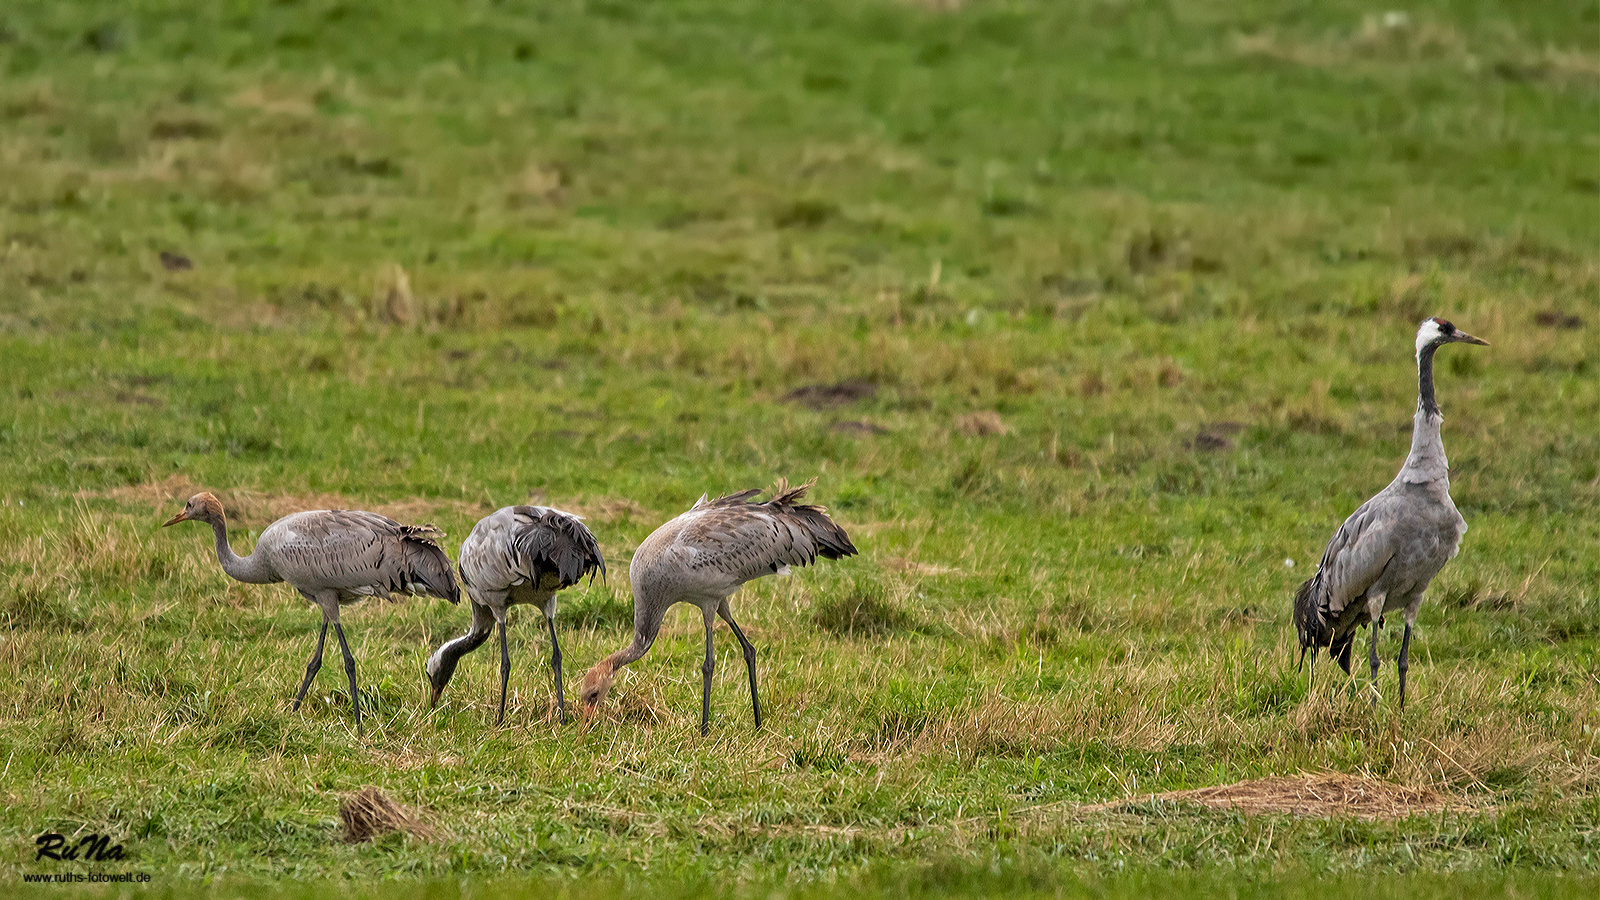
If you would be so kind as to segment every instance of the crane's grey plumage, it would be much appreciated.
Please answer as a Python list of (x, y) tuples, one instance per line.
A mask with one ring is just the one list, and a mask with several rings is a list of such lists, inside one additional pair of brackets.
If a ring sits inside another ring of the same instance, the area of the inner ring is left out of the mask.
[(1363, 504), (1342, 524), (1328, 544), (1316, 573), (1299, 587), (1295, 600), (1295, 618), (1303, 660), (1311, 649), (1314, 669), (1315, 653), (1325, 646), (1348, 675), (1355, 631), (1366, 624), (1371, 627), (1369, 662), (1374, 684), (1378, 673), (1377, 640), (1385, 612), (1404, 609), (1405, 630), (1397, 663), (1400, 707), (1404, 707), (1409, 645), (1413, 625), (1428, 584), (1456, 553), (1467, 527), (1449, 495), (1449, 471), (1441, 436), (1442, 417), (1434, 396), (1433, 359), (1436, 349), (1448, 343), (1488, 344), (1443, 320), (1429, 317), (1420, 324), (1415, 343), (1419, 393), (1410, 452), (1398, 475), (1386, 488)]
[(349, 510), (322, 510), (299, 512), (280, 518), (262, 531), (250, 556), (239, 557), (229, 547), (223, 506), (213, 494), (204, 491), (191, 497), (182, 511), (164, 523), (164, 527), (188, 520), (208, 522), (213, 530), (218, 559), (226, 573), (240, 582), (260, 584), (287, 582), (323, 612), (323, 625), (292, 708), (298, 709), (321, 663), (328, 626), (333, 625), (342, 652), (359, 734), (363, 730), (354, 661), (339, 620), (339, 606), (373, 596), (386, 598), (393, 592), (429, 595), (457, 603), (460, 594), (447, 556), (437, 542), (445, 534), (431, 525), (417, 526), (403, 525), (377, 513)]
[(495, 623), (499, 628), (501, 651), (501, 690), (497, 725), (503, 721), (510, 664), (506, 636), (507, 610), (511, 605), (530, 604), (540, 606), (549, 626), (557, 699), (562, 721), (566, 721), (560, 647), (555, 631), (556, 591), (576, 584), (584, 575), (605, 574), (605, 563), (595, 537), (576, 515), (540, 506), (505, 507), (480, 520), (460, 547), (459, 567), (472, 607), (472, 621), (465, 634), (441, 646), (426, 662), (434, 707), (454, 673), (460, 658), (483, 644)]
[(722, 617), (741, 644), (748, 672), (755, 723), (759, 729), (761, 720), (756, 681), (754, 649), (732, 616), (727, 598), (746, 582), (771, 574), (788, 575), (790, 566), (807, 566), (819, 556), (835, 560), (858, 552), (845, 532), (828, 517), (823, 507), (798, 503), (815, 480), (792, 489), (780, 478), (769, 501), (750, 502), (761, 490), (755, 488), (709, 501), (704, 494), (691, 510), (666, 523), (650, 535), (636, 551), (629, 571), (635, 606), (635, 633), (633, 641), (586, 672), (581, 696), (586, 716), (591, 716), (612, 685), (616, 669), (640, 659), (654, 642), (668, 608), (680, 602), (701, 607), (706, 637), (706, 656), (703, 665), (702, 734), (708, 732), (711, 682), (715, 664), (712, 635), (716, 615)]

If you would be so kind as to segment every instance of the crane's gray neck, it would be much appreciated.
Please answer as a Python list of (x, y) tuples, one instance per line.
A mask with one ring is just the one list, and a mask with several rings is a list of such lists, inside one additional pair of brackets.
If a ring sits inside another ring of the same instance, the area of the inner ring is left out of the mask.
[(273, 583), (280, 580), (268, 567), (258, 553), (241, 558), (232, 551), (229, 545), (225, 520), (219, 516), (210, 521), (214, 533), (217, 555), (222, 568), (231, 578), (246, 583)]
[(644, 656), (652, 645), (658, 634), (664, 615), (659, 613), (637, 622), (633, 640), (630, 644), (607, 657), (604, 661), (613, 673), (618, 668), (628, 665)]
[(1410, 483), (1442, 482), (1448, 486), (1448, 462), (1441, 438), (1442, 415), (1435, 399), (1433, 375), (1433, 360), (1437, 345), (1427, 345), (1417, 353), (1419, 392), (1414, 421), (1411, 449), (1397, 479)]
[(438, 649), (427, 662), (426, 669), (433, 687), (441, 692), (452, 678), (461, 657), (479, 648), (490, 636), (495, 621), (490, 610), (473, 602), (472, 607), (473, 617), (468, 629), (464, 634), (447, 642)]

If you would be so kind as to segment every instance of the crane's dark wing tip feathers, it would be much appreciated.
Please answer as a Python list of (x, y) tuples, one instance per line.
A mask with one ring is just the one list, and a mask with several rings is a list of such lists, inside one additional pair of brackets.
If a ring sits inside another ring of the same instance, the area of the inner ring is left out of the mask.
[[(857, 550), (843, 529), (831, 520), (824, 506), (796, 503), (817, 483), (815, 478), (791, 488), (786, 479), (779, 476), (772, 489), (770, 499), (754, 503), (751, 499), (763, 493), (762, 489), (752, 489), (726, 495), (702, 504), (697, 504), (696, 509), (745, 506), (759, 508), (805, 531), (815, 543), (815, 555), (828, 559), (837, 559), (857, 554)], [(807, 565), (813, 560), (809, 556), (787, 560), (789, 565)]]
[(779, 478), (773, 489), (773, 497), (761, 505), (774, 514), (794, 520), (808, 531), (816, 543), (816, 554), (827, 559), (837, 559), (858, 554), (857, 550), (844, 530), (827, 515), (827, 510), (824, 506), (796, 503), (816, 482), (816, 478), (790, 489), (785, 479)]
[(518, 530), (515, 536), (515, 551), (523, 564), (533, 571), (536, 584), (542, 577), (542, 573), (554, 572), (563, 588), (575, 585), (587, 574), (592, 580), (595, 573), (605, 574), (605, 562), (596, 538), (579, 517), (555, 509), (536, 514), (531, 508), (525, 508), (533, 520)]
[(408, 584), (420, 584), (427, 593), (453, 603), (460, 603), (460, 587), (450, 560), (438, 541), (445, 537), (445, 532), (432, 524), (399, 526), (402, 543), (406, 550), (405, 561), (407, 569), (404, 580)]

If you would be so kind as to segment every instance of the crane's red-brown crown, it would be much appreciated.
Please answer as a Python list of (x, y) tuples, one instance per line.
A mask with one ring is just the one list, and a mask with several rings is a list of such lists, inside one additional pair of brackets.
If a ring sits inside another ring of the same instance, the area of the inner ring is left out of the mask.
[(201, 492), (192, 496), (185, 507), (197, 514), (189, 517), (194, 518), (200, 518), (199, 513), (203, 513), (206, 518), (221, 518), (224, 514), (223, 504), (212, 492)]

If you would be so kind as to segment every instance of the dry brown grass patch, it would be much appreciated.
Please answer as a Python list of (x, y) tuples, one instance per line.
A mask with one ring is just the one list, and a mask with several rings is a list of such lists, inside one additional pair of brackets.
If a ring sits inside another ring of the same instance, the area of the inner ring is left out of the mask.
[(316, 112), (315, 102), (303, 92), (277, 85), (260, 84), (241, 90), (230, 98), (230, 105), (271, 114), (304, 117), (313, 116)]
[(997, 412), (991, 410), (975, 412), (958, 417), (955, 421), (956, 428), (968, 436), (984, 437), (998, 435), (1002, 436), (1011, 434), (1014, 430), (1001, 417)]
[(961, 568), (932, 564), (897, 556), (884, 558), (880, 562), (883, 567), (894, 570), (921, 576), (959, 575), (964, 573)]
[(1468, 808), (1466, 804), (1427, 788), (1404, 786), (1375, 779), (1338, 773), (1302, 774), (1294, 776), (1272, 776), (1224, 785), (1169, 792), (1077, 807), (1082, 811), (1111, 810), (1151, 800), (1196, 804), (1215, 809), (1226, 809), (1251, 814), (1284, 814), (1324, 818), (1397, 819), (1415, 815)]
[(607, 496), (560, 501), (552, 503), (547, 502), (541, 493), (536, 492), (530, 496), (530, 502), (542, 505), (551, 505), (561, 510), (575, 514), (588, 521), (611, 524), (626, 520), (649, 520), (654, 512), (638, 502), (627, 498)]
[(391, 832), (399, 832), (424, 840), (430, 840), (437, 836), (437, 829), (422, 820), (418, 811), (396, 803), (378, 788), (370, 786), (341, 797), (339, 815), (344, 828), (344, 840), (353, 843), (371, 840)]

